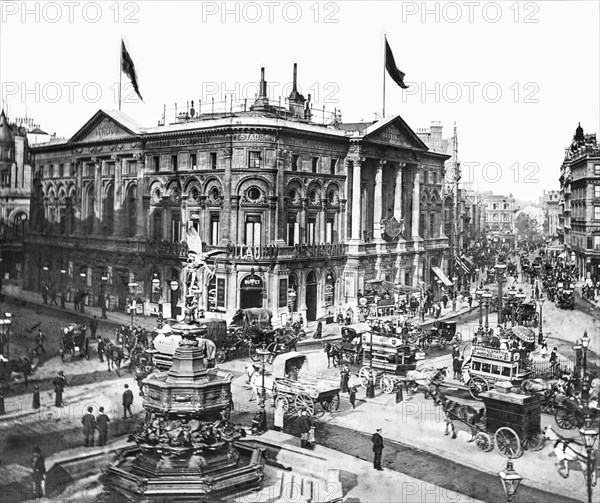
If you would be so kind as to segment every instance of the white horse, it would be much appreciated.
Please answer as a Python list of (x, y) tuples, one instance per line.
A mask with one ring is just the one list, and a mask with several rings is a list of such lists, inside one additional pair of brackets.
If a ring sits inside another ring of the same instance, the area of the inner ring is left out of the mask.
[[(261, 390), (263, 386), (262, 375), (261, 368), (250, 363), (246, 363), (245, 372), (248, 378), (247, 381), (250, 385), (252, 389), (252, 393), (249, 401), (253, 401), (255, 396), (259, 398), (259, 390)], [(265, 371), (264, 380), (264, 386), (266, 394), (273, 396), (275, 395), (275, 382), (273, 376)]]
[[(569, 463), (572, 461), (579, 463), (581, 470), (587, 478), (587, 453), (586, 448), (575, 440), (562, 437), (555, 432), (549, 424), (544, 430), (544, 437), (549, 440), (554, 442), (554, 452), (557, 458), (556, 466), (560, 475), (564, 478), (568, 478), (570, 472)], [(595, 487), (597, 480), (596, 467), (597, 463), (596, 457), (592, 453), (591, 468), (591, 485)]]

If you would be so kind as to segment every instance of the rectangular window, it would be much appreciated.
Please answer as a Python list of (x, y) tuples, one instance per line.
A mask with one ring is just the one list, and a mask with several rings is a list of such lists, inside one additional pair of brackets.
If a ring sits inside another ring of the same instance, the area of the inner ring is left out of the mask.
[(318, 171), (318, 164), (319, 158), (317, 157), (313, 157), (312, 160), (312, 171), (313, 173), (317, 173)]
[(331, 159), (330, 164), (330, 174), (334, 174), (336, 173), (337, 159)]
[(177, 171), (178, 167), (178, 160), (177, 155), (172, 155), (171, 158), (171, 170), (173, 171)]
[(156, 172), (158, 172), (160, 168), (160, 156), (153, 156), (153, 170)]
[(61, 178), (64, 176), (64, 166), (63, 164), (59, 164), (58, 177)]
[(600, 176), (600, 164), (595, 164), (594, 167), (594, 175), (596, 176)]
[[(217, 152), (211, 152), (210, 155), (210, 161), (211, 169), (217, 169)], [(259, 165), (258, 167), (260, 167)]]
[(312, 219), (309, 219), (307, 223), (307, 228), (306, 243), (309, 244), (315, 244), (315, 240), (316, 220)]
[(593, 237), (593, 246), (595, 250), (600, 250), (600, 236), (598, 235), (597, 235)]
[(299, 224), (295, 215), (288, 216), (287, 238), (287, 242), (288, 246), (293, 246), (299, 242)]
[(280, 278), (279, 282), (279, 286), (278, 307), (281, 308), (285, 308), (288, 303), (288, 278)]
[(600, 185), (595, 185), (594, 188), (594, 198), (600, 198)]
[(600, 220), (600, 206), (594, 206), (594, 219), (596, 220)]
[(337, 238), (336, 238), (334, 230), (334, 218), (328, 218), (326, 223), (326, 227), (325, 238), (326, 243), (330, 243), (337, 242)]
[(199, 232), (199, 218), (200, 218), (198, 213), (193, 213), (190, 218), (191, 222), (192, 225), (197, 232)]
[(220, 214), (211, 214), (210, 219), (211, 230), (210, 235), (211, 241), (210, 239), (210, 244), (215, 246), (219, 243), (220, 223)]
[(250, 246), (261, 246), (261, 219), (260, 215), (249, 215), (246, 217), (245, 240), (245, 245)]
[(190, 163), (192, 171), (197, 169), (197, 154), (193, 153), (190, 156)]
[(162, 240), (162, 212), (159, 210), (154, 210), (152, 217), (152, 239), (157, 240)]
[(436, 185), (437, 183), (437, 172), (434, 171), (433, 174), (433, 184)]
[(292, 154), (291, 170), (294, 171), (298, 171), (299, 159), (299, 155), (295, 154)]
[(250, 151), (248, 155), (248, 166), (253, 169), (261, 168), (261, 164), (260, 151)]
[(180, 217), (178, 216), (174, 216), (172, 220), (171, 231), (171, 238), (172, 242), (179, 242), (180, 240), (180, 234), (181, 224)]
[(495, 204), (493, 204), (493, 208), (494, 210), (498, 209), (498, 204), (493, 203)]
[(429, 217), (429, 237), (433, 238), (436, 237), (435, 220), (435, 216), (434, 214), (430, 214)]

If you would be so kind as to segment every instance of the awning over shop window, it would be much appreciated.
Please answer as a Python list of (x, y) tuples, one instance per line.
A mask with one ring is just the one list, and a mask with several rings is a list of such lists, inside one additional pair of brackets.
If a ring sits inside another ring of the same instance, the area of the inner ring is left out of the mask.
[(431, 268), (436, 275), (442, 282), (445, 286), (449, 286), (447, 287), (453, 286), (453, 284), (445, 275), (439, 267), (433, 267)]

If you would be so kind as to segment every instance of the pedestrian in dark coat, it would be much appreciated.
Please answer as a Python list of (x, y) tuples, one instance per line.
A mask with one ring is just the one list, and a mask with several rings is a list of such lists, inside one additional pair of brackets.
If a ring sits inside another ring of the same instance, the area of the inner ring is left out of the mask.
[(34, 446), (33, 450), (32, 461), (32, 476), (34, 496), (36, 498), (40, 498), (45, 496), (45, 486), (44, 482), (46, 470), (45, 467), (45, 461), (40, 449), (38, 446)]
[(105, 343), (101, 336), (98, 341), (97, 349), (99, 357), (100, 362), (104, 362), (103, 355), (105, 351)]
[(350, 387), (349, 395), (349, 399), (350, 403), (351, 404), (353, 409), (355, 409), (355, 405), (357, 389), (354, 385)]
[(56, 297), (56, 292), (53, 286), (50, 291), (51, 299), (50, 305), (54, 305), (58, 306), (57, 300)]
[(312, 426), (312, 422), (306, 410), (303, 410), (301, 413), (298, 424), (301, 435), (301, 447), (306, 448), (309, 446), (308, 442), (310, 430)]
[(40, 394), (39, 387), (37, 384), (34, 389), (32, 407), (34, 409), (39, 409), (40, 407)]
[(344, 365), (344, 366), (340, 372), (341, 380), (340, 382), (341, 392), (345, 393), (349, 393), (348, 384), (350, 375), (350, 371), (347, 365)]
[(96, 333), (98, 326), (97, 318), (94, 314), (93, 318), (90, 323), (90, 338), (92, 339), (96, 339)]
[(124, 386), (125, 390), (123, 394), (122, 399), (124, 410), (123, 420), (127, 418), (127, 414), (128, 412), (132, 419), (133, 415), (131, 410), (131, 406), (133, 402), (133, 394), (126, 383)]
[(108, 425), (110, 421), (109, 417), (104, 413), (104, 407), (100, 407), (98, 416), (96, 418), (96, 425), (99, 433), (98, 442), (98, 446), (105, 446), (107, 441)]
[(73, 296), (73, 300), (74, 308), (75, 311), (79, 311), (79, 293), (77, 292), (75, 292)]
[(322, 337), (322, 323), (320, 320), (317, 325), (317, 327), (314, 334), (313, 339), (321, 339)]
[(374, 457), (374, 468), (378, 470), (383, 470), (381, 466), (382, 452), (384, 447), (383, 443), (383, 439), (381, 434), (382, 430), (381, 428), (377, 429), (375, 434), (373, 434), (372, 438)]
[(84, 441), (84, 447), (92, 447), (94, 444), (94, 438), (96, 427), (96, 420), (93, 414), (93, 407), (89, 406), (87, 410), (87, 413), (83, 415), (81, 421), (83, 425)]
[(467, 297), (469, 308), (473, 308), (472, 307), (473, 298), (471, 294), (469, 293), (468, 297)]
[(67, 384), (67, 381), (64, 375), (63, 371), (59, 371), (57, 376), (55, 377), (53, 381), (55, 396), (55, 407), (63, 407), (63, 393), (64, 389)]
[(454, 379), (459, 380), (460, 380), (461, 374), (461, 364), (460, 357), (456, 355), (453, 359), (453, 369)]

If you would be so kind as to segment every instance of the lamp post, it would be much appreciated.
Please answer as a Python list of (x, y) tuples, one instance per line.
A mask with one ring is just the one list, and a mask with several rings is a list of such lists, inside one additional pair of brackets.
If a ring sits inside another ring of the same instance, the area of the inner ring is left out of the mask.
[(514, 470), (512, 461), (508, 461), (505, 469), (498, 473), (506, 498), (506, 501), (510, 503), (513, 499), (517, 492), (520, 484), (523, 478)]
[(456, 307), (457, 289), (457, 285), (458, 277), (454, 276), (452, 279), (454, 286), (454, 293), (453, 297), (452, 306), (453, 312), (456, 312)]
[(581, 339), (581, 345), (583, 349), (583, 358), (582, 381), (582, 399), (584, 399), (587, 406), (589, 399), (589, 383), (587, 377), (587, 352), (590, 341), (591, 340), (586, 331)]
[(594, 445), (597, 439), (599, 434), (598, 430), (592, 427), (592, 421), (589, 415), (585, 419), (585, 424), (580, 430), (580, 434), (585, 446), (587, 454), (586, 461), (586, 477), (587, 487), (588, 503), (592, 503), (592, 478), (593, 470), (595, 470), (595, 463), (592, 462)]
[(477, 282), (479, 278), (479, 274), (480, 270), (479, 268), (475, 268), (475, 280), (474, 282), (476, 286), (477, 284)]
[(64, 278), (67, 272), (65, 269), (61, 269), (60, 272), (60, 282), (61, 302), (61, 308), (64, 309), (65, 307), (65, 293), (63, 288), (64, 286)]
[(373, 334), (371, 331), (369, 334), (370, 349), (369, 350), (369, 375), (367, 384), (366, 395), (367, 398), (375, 398), (375, 386), (373, 370), (373, 365), (372, 367), (373, 359), (373, 339), (372, 341)]
[(80, 272), (80, 276), (81, 288), (79, 292), (78, 291), (79, 300), (79, 304), (80, 312), (84, 314), (84, 297), (83, 292), (84, 294), (84, 290), (83, 288), (85, 283), (86, 273), (82, 272)]
[(288, 288), (288, 307), (290, 314), (290, 323), (293, 323), (293, 315), (295, 303), (297, 295), (293, 287), (289, 287), (291, 288)]
[(485, 290), (481, 289), (477, 289), (475, 293), (479, 304), (479, 328), (480, 332), (483, 327), (482, 310), (483, 304), (482, 297), (485, 292)]
[(265, 408), (265, 396), (266, 392), (265, 387), (265, 365), (268, 359), (271, 354), (270, 351), (266, 350), (264, 343), (262, 348), (257, 348), (256, 353), (260, 360), (261, 364), (261, 395), (259, 405), (261, 415), (262, 423), (260, 427), (263, 432), (267, 430), (267, 424)]
[(131, 296), (132, 295), (130, 307), (131, 319), (131, 327), (133, 327), (134, 323), (134, 321), (135, 301), (134, 295), (137, 291), (138, 285), (136, 282), (130, 282), (128, 285)]
[(496, 264), (495, 269), (498, 276), (498, 324), (502, 324), (504, 322), (504, 318), (502, 310), (503, 294), (503, 282), (504, 272), (506, 269), (506, 264)]
[(538, 343), (540, 346), (543, 342), (543, 305), (545, 301), (543, 294), (540, 294), (540, 296), (537, 301), (540, 309), (539, 322)]
[(511, 314), (511, 325), (513, 326), (515, 325), (516, 309), (516, 297), (517, 291), (513, 284), (507, 291), (508, 301), (510, 306)]
[(489, 290), (490, 289), (485, 289), (485, 293), (482, 296), (485, 300), (486, 315), (485, 316), (485, 329), (487, 330), (489, 327), (489, 303), (491, 299), (493, 296)]

